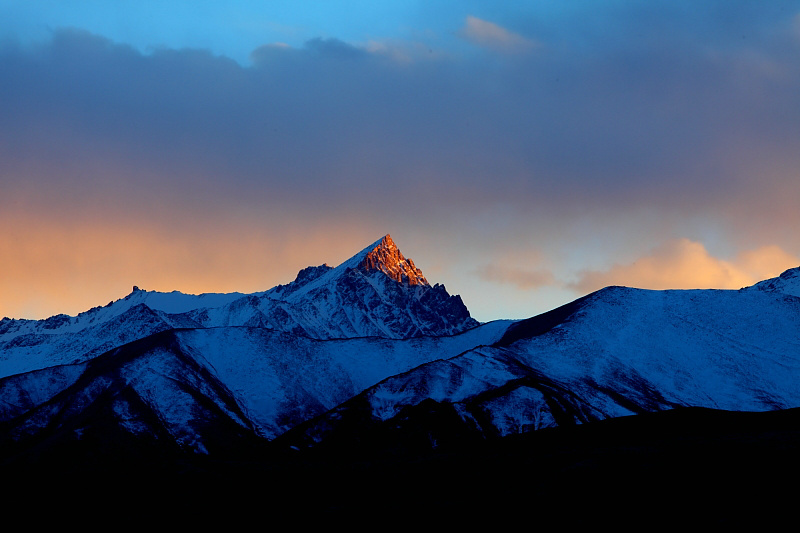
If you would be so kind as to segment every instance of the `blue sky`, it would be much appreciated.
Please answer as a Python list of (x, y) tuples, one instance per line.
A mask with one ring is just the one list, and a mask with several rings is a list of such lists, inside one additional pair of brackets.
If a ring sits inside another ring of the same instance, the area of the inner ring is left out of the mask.
[(461, 295), (478, 320), (531, 317), (610, 283), (651, 288), (738, 288), (800, 264), (797, 200), (800, 192), (800, 1), (619, 1), (607, 2), (0, 2), (0, 221), (7, 230), (1, 243), (0, 316), (41, 317), (60, 312), (72, 314), (125, 295), (134, 284), (146, 289), (192, 292), (259, 291), (291, 280), (299, 269), (312, 264), (336, 264), (388, 232), (430, 279)]
[(398, 2), (338, 1), (305, 2), (291, 1), (242, 1), (225, 3), (196, 1), (138, 2), (56, 1), (6, 2), (5, 30), (23, 40), (46, 39), (53, 29), (68, 26), (79, 28), (131, 45), (144, 53), (158, 47), (179, 48), (200, 48), (233, 58), (243, 64), (248, 64), (250, 53), (261, 45), (280, 42), (297, 47), (314, 38), (336, 38), (346, 42), (359, 43), (375, 40), (408, 40), (426, 38), (445, 46), (452, 46), (453, 35), (473, 7), (492, 12), (491, 4), (470, 2)]

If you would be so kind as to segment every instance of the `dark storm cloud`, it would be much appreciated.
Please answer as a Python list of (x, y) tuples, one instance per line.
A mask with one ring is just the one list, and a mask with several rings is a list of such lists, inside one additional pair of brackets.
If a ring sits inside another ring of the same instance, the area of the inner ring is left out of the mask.
[[(461, 30), (487, 46), (487, 54), (459, 57), (414, 55), (405, 63), (386, 53), (332, 39), (313, 39), (301, 50), (272, 45), (255, 50), (250, 68), (201, 50), (156, 50), (148, 54), (78, 30), (56, 30), (51, 41), (31, 50), (7, 45), (0, 59), (4, 188), (54, 189), (80, 198), (89, 191), (136, 195), (146, 201), (167, 196), (203, 204), (283, 205), (290, 199), (297, 210), (375, 203), (387, 194), (429, 210), (498, 201), (522, 208), (579, 210), (642, 205), (687, 209), (729, 204), (745, 193), (778, 194), (792, 187), (782, 176), (752, 174), (767, 160), (778, 174), (796, 164), (800, 134), (799, 80), (796, 65), (800, 45), (791, 30), (794, 14), (788, 2), (761, 14), (728, 10), (717, 3), (696, 12), (676, 10), (661, 2), (655, 10), (606, 11), (593, 24), (576, 22), (577, 39), (542, 29), (541, 36), (524, 33), (524, 19), (511, 32), (494, 23), (471, 16)], [(493, 53), (503, 38), (512, 43), (538, 43), (524, 54)]]

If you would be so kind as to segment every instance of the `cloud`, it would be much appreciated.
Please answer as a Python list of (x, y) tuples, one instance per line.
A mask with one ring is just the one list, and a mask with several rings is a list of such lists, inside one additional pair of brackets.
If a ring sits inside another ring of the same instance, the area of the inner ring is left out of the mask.
[(543, 269), (530, 270), (516, 267), (512, 267), (496, 264), (490, 264), (483, 267), (477, 271), (477, 275), (482, 279), (494, 283), (507, 284), (512, 285), (521, 290), (529, 290), (539, 288), (545, 286), (550, 286), (555, 284), (555, 278), (551, 272)]
[(355, 59), (363, 57), (366, 52), (360, 48), (335, 38), (322, 39), (320, 38), (315, 38), (305, 42), (305, 47), (315, 53), (335, 58), (344, 59)]
[(800, 42), (800, 11), (792, 17), (791, 24), (791, 29), (793, 37), (798, 42)]
[[(389, 43), (358, 46), (335, 39), (313, 39), (300, 49), (266, 45), (254, 52), (254, 66), (247, 68), (204, 51), (160, 49), (148, 55), (84, 32), (60, 30), (35, 53), (9, 48), (2, 51), (0, 96), (8, 108), (0, 132), (0, 163), (6, 179), (14, 175), (38, 191), (67, 186), (78, 199), (99, 185), (112, 190), (120, 187), (159, 194), (189, 194), (212, 202), (302, 198), (315, 208), (351, 198), (356, 206), (367, 194), (374, 205), (388, 192), (435, 209), (438, 196), (455, 205), (504, 202), (521, 211), (556, 209), (560, 212), (633, 208), (655, 204), (665, 209), (714, 210), (737, 205), (745, 193), (764, 203), (789, 198), (798, 186), (787, 171), (797, 167), (798, 79), (766, 80), (757, 73), (743, 78), (738, 67), (700, 55), (642, 56), (640, 51), (611, 54), (601, 46), (592, 49), (590, 58), (563, 47), (547, 58), (509, 59), (510, 68), (498, 69), (489, 62), (439, 55), (432, 61), (402, 61), (398, 58), (423, 57), (424, 48)], [(504, 29), (473, 17), (468, 22), (469, 34), (497, 44), (519, 42)]]
[[(785, 46), (787, 15), (771, 5), (754, 5), (744, 13), (720, 1), (715, 9), (674, 10), (667, 1), (655, 17), (649, 9), (613, 9), (597, 2), (591, 11), (569, 10), (572, 18), (553, 20), (533, 10), (513, 18), (518, 34), (473, 16), (465, 22), (460, 38), (498, 50), (531, 50), (534, 34), (546, 44), (547, 54), (476, 54), (466, 46), (449, 47), (444, 34), (428, 41), (438, 46), (384, 39), (379, 34), (363, 45), (336, 39), (312, 39), (306, 46), (265, 46), (255, 49), (251, 66), (203, 50), (160, 48), (145, 52), (88, 32), (58, 29), (38, 47), (0, 42), (0, 224), (18, 237), (3, 250), (5, 290), (33, 290), (36, 255), (24, 251), (25, 242), (40, 242), (48, 250), (46, 235), (79, 221), (69, 238), (98, 243), (91, 251), (110, 270), (125, 271), (128, 256), (114, 244), (114, 236), (91, 237), (90, 227), (132, 228), (119, 242), (142, 232), (141, 254), (150, 249), (169, 263), (168, 246), (181, 242), (196, 265), (215, 249), (239, 258), (206, 278), (203, 290), (254, 285), (240, 272), (264, 272), (260, 290), (291, 278), (270, 274), (259, 254), (271, 254), (279, 264), (290, 256), (276, 251), (286, 236), (320, 234), (344, 255), (389, 232), (408, 243), (428, 242), (429, 263), (442, 265), (439, 276), (478, 313), (497, 299), (495, 291), (508, 291), (503, 306), (519, 295), (522, 316), (554, 288), (538, 290), (535, 302), (521, 287), (538, 288), (552, 280), (538, 264), (566, 280), (579, 268), (606, 263), (644, 243), (703, 233), (713, 225), (713, 248), (761, 251), (753, 254), (768, 263), (798, 255), (796, 228), (800, 226), (800, 48)], [(690, 257), (717, 274), (708, 284), (748, 283), (744, 255), (725, 259), (729, 265), (686, 247), (668, 257)], [(45, 275), (53, 292), (101, 277), (77, 266), (67, 276)], [(513, 242), (520, 250), (542, 250), (544, 261), (506, 261), (502, 251), (495, 256), (497, 241)], [(615, 276), (625, 268), (576, 276), (578, 286), (649, 279)], [(41, 260), (79, 265), (89, 252), (77, 245)], [(720, 25), (718, 13), (730, 11), (734, 30)], [(290, 267), (334, 261), (327, 253)], [(149, 284), (135, 273), (123, 285)], [(23, 221), (39, 220), (39, 235)], [(775, 244), (775, 260), (760, 246)]]
[(668, 242), (655, 249), (652, 253), (629, 264), (617, 264), (604, 271), (583, 271), (577, 281), (568, 285), (573, 289), (585, 294), (606, 286), (618, 285), (650, 289), (689, 289), (702, 288), (737, 289), (777, 275), (789, 268), (800, 266), (800, 258), (787, 253), (778, 246), (770, 245), (740, 253), (730, 261), (713, 257), (701, 243), (685, 239), (677, 239)]
[(514, 53), (531, 50), (537, 46), (536, 42), (523, 36), (508, 30), (494, 23), (493, 23), (471, 15), (466, 18), (465, 24), (459, 34), (465, 39), (477, 45), (503, 52)]

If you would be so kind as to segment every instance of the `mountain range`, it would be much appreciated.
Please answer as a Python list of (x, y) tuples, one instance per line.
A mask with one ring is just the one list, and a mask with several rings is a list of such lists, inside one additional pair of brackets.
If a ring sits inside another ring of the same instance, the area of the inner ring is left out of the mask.
[(208, 504), (317, 513), (321, 516), (427, 513), (450, 517), (499, 516), (509, 509), (571, 513), (572, 520), (611, 521), (638, 510), (684, 517), (684, 511), (701, 512), (711, 522), (741, 521), (745, 507), (761, 520), (787, 510), (794, 489), (776, 490), (780, 480), (799, 473), (796, 456), (800, 442), (800, 267), (741, 290), (649, 290), (609, 286), (551, 311), (525, 320), (475, 321), (460, 298), (429, 282), (387, 235), (336, 267), (324, 265), (302, 269), (294, 281), (256, 294), (181, 294), (134, 289), (128, 296), (74, 316), (59, 315), (43, 320), (2, 319), (0, 332), (0, 466), (22, 495), (60, 486), (63, 493), (103, 499), (106, 505), (147, 501), (147, 509), (209, 509)]

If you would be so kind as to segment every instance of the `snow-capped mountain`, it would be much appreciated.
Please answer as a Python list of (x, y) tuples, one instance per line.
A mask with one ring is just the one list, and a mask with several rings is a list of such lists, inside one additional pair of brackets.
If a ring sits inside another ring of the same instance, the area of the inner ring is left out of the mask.
[(56, 365), (83, 362), (113, 348), (158, 332), (178, 328), (238, 326), (258, 327), (323, 339), (375, 336), (390, 338), (405, 338), (423, 335), (447, 335), (462, 332), (478, 325), (457, 295), (450, 296), (442, 284), (430, 285), (412, 260), (405, 258), (387, 235), (335, 268), (324, 265), (303, 269), (294, 281), (263, 292), (245, 295), (241, 293), (189, 295), (175, 291), (170, 293), (142, 290), (137, 287), (126, 297), (75, 316), (59, 315), (43, 320), (16, 320), (5, 318), (0, 322), (0, 377), (7, 376)]
[[(312, 446), (332, 435), (343, 438), (340, 428), (399, 427), (399, 421), (420, 405), (452, 413), (467, 431), (486, 437), (509, 435), (533, 430), (690, 406), (735, 411), (766, 411), (800, 407), (800, 297), (795, 296), (800, 269), (792, 269), (777, 277), (740, 290), (686, 290), (656, 291), (610, 286), (548, 313), (513, 324), (498, 342), (424, 364), (409, 372), (386, 379), (298, 431), (292, 444)], [(432, 434), (432, 442), (446, 437)]]
[(470, 316), (460, 297), (449, 295), (442, 284), (430, 285), (412, 260), (404, 257), (390, 237), (388, 234), (335, 268), (324, 265), (303, 269), (294, 281), (261, 294), (238, 300), (214, 310), (207, 309), (192, 311), (186, 315), (205, 327), (223, 325), (242, 325), (263, 327), (300, 334), (317, 339), (346, 338), (372, 336), (391, 338), (406, 338), (424, 335), (447, 335), (462, 332), (479, 324)]
[[(335, 268), (324, 265), (302, 269), (293, 282), (258, 293), (189, 295), (135, 289), (129, 296), (73, 317), (59, 315), (42, 321), (0, 320), (0, 466), (35, 472), (136, 469), (148, 464), (146, 471), (198, 472), (241, 465), (240, 476), (258, 467), (270, 481), (277, 471), (298, 491), (278, 490), (286, 500), (308, 502), (309, 485), (300, 486), (294, 464), (304, 473), (326, 461), (318, 479), (346, 477), (337, 466), (340, 452), (349, 450), (350, 466), (379, 457), (394, 479), (413, 463), (412, 480), (445, 450), (470, 450), (450, 475), (472, 465), (477, 443), (512, 442), (515, 436), (550, 435), (556, 444), (536, 447), (548, 461), (563, 458), (565, 446), (572, 450), (563, 470), (552, 470), (554, 478), (569, 479), (576, 467), (608, 449), (604, 427), (624, 428), (618, 445), (623, 451), (643, 430), (663, 423), (671, 437), (697, 439), (696, 425), (719, 424), (719, 412), (788, 413), (780, 418), (736, 418), (714, 435), (714, 447), (742, 441), (734, 450), (750, 449), (754, 439), (770, 451), (778, 434), (780, 447), (800, 446), (792, 409), (800, 406), (800, 267), (741, 290), (647, 290), (610, 286), (546, 313), (525, 320), (476, 323), (458, 296), (450, 296), (442, 285), (431, 286), (412, 260), (404, 258), (388, 234)], [(599, 443), (588, 452), (566, 436), (566, 428), (587, 428), (580, 442)], [(659, 456), (676, 445), (661, 439), (641, 445)], [(514, 470), (530, 461), (525, 447), (504, 464)], [(491, 490), (506, 504), (509, 493), (494, 485)], [(620, 471), (619, 455), (612, 456), (608, 469)], [(545, 464), (534, 463), (535, 474), (542, 478)], [(425, 494), (425, 487), (416, 485), (404, 491)], [(337, 498), (339, 508), (361, 507)], [(469, 495), (451, 484), (449, 494)], [(658, 413), (676, 413), (670, 417), (651, 418)]]
[(800, 268), (793, 268), (785, 271), (778, 277), (762, 281), (748, 288), (750, 290), (757, 290), (769, 292), (783, 293), (788, 295), (800, 297)]
[[(453, 336), (398, 339), (367, 337), (322, 341), (265, 328), (231, 327), (169, 330), (135, 341), (83, 363), (55, 366), (10, 377), (0, 381), (0, 423), (6, 423), (11, 439), (18, 442), (36, 442), (53, 438), (69, 440), (102, 430), (128, 434), (130, 439), (167, 438), (176, 448), (203, 454), (213, 450), (222, 426), (234, 432), (223, 440), (232, 442), (240, 438), (272, 439), (296, 425), (324, 413), (376, 383), (439, 357), (452, 357), (476, 345), (497, 341), (509, 325), (503, 321), (483, 325)], [(104, 416), (94, 421), (86, 412), (103, 412)]]

